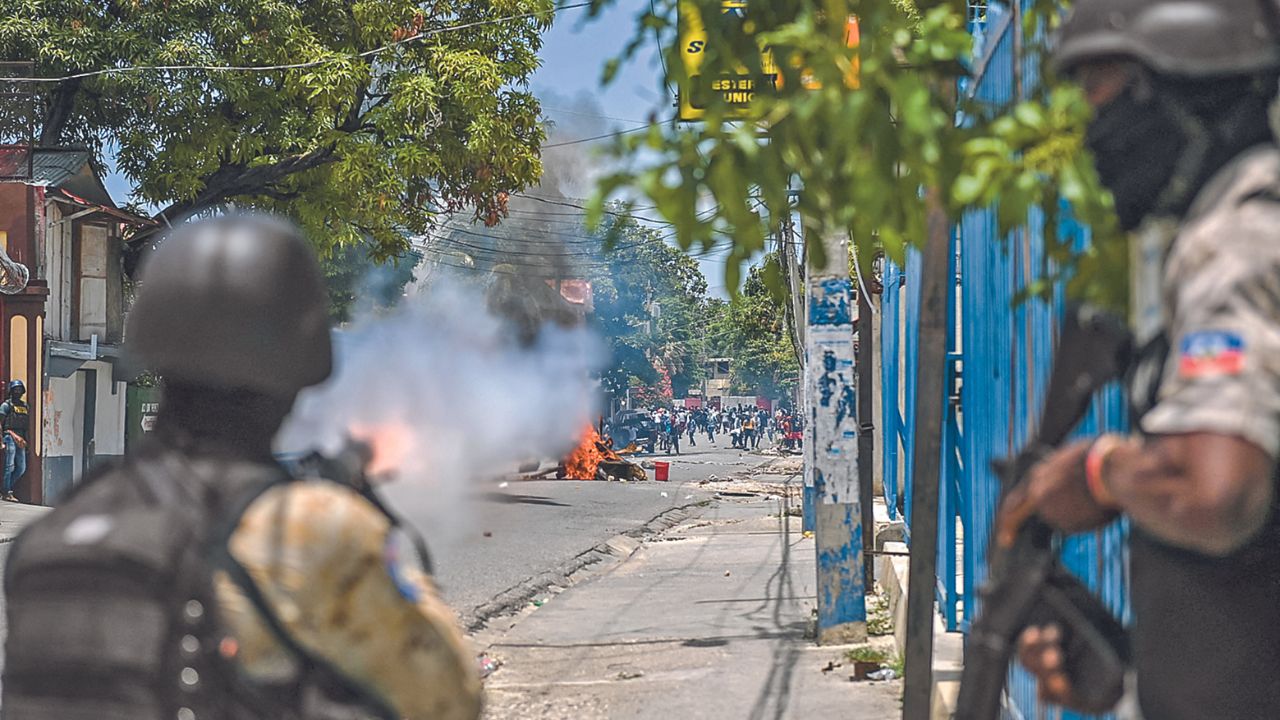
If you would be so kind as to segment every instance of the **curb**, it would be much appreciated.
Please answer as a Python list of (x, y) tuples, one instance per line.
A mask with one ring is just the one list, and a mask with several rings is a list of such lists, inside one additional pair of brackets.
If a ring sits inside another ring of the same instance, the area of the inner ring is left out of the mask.
[(537, 596), (544, 593), (553, 586), (564, 589), (580, 583), (590, 575), (589, 569), (611, 559), (617, 564), (626, 561), (638, 551), (646, 539), (658, 535), (700, 513), (714, 497), (668, 508), (637, 528), (612, 537), (580, 553), (563, 565), (527, 579), (501, 592), (488, 602), (474, 608), (469, 618), (464, 618), (463, 627), (467, 633), (473, 634), (485, 629), (494, 620), (519, 613)]
[[(932, 661), (932, 675), (933, 679), (931, 720), (949, 720), (953, 717), (955, 704), (959, 691), (959, 676), (963, 666), (963, 635), (958, 632), (947, 632), (939, 615), (936, 611), (933, 615), (934, 631), (934, 651)], [(905, 655), (908, 558), (896, 554), (880, 556), (876, 569), (876, 578), (888, 595), (890, 611), (893, 618), (895, 630), (895, 644), (900, 657)], [(895, 542), (885, 542), (884, 550), (895, 553), (905, 553), (909, 550), (905, 543)]]

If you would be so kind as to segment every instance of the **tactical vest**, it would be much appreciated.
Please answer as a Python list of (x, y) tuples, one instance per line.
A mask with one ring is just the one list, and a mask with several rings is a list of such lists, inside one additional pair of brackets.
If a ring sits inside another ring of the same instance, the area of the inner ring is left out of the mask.
[[(24, 720), (217, 720), (395, 717), (390, 710), (297, 646), (280, 624), (245, 569), (231, 557), (227, 543), (245, 509), (265, 490), (292, 479), (282, 468), (269, 464), (186, 458), (171, 449), (154, 447), (86, 478), (69, 499), (16, 538), (5, 569), (8, 628), (3, 676), (2, 717)], [(216, 570), (225, 570), (302, 668), (294, 680), (268, 687), (245, 678), (234, 662), (235, 644), (220, 627), (213, 578)]]
[(2, 429), (15, 432), (24, 439), (29, 438), (30, 419), (29, 410), (27, 404), (14, 401), (8, 401), (3, 404), (8, 407), (8, 411), (4, 415), (2, 423)]

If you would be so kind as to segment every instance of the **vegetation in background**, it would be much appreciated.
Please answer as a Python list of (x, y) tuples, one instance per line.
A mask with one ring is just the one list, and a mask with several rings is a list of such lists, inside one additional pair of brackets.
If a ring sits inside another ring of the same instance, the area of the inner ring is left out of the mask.
[(707, 333), (711, 356), (732, 358), (730, 369), (731, 393), (744, 395), (759, 392), (768, 397), (795, 398), (800, 369), (788, 332), (785, 297), (778, 289), (780, 284), (768, 282), (768, 278), (778, 271), (776, 254), (771, 253), (759, 264), (752, 266), (740, 292), (730, 302), (714, 301), (709, 305)]
[(340, 324), (349, 321), (357, 310), (387, 308), (393, 306), (403, 295), (407, 286), (414, 279), (414, 269), (422, 259), (421, 254), (412, 252), (380, 262), (376, 261), (365, 246), (357, 244), (339, 246), (321, 260), (321, 266), (325, 276), (329, 299), (329, 313), (333, 322)]
[(603, 377), (606, 387), (619, 396), (630, 386), (669, 385), (674, 397), (686, 397), (690, 389), (700, 388), (704, 374), (707, 290), (706, 281), (695, 260), (666, 242), (661, 232), (628, 219), (615, 218), (606, 232), (615, 238), (612, 251), (604, 254), (604, 262), (589, 267), (585, 274), (594, 284), (595, 322), (613, 352), (613, 364)]
[(425, 233), (435, 212), (466, 209), (491, 224), (503, 214), (508, 195), (536, 181), (541, 172), (538, 148), (544, 136), (537, 101), (525, 84), (537, 65), (542, 33), (552, 24), (551, 0), (463, 1), (427, 8), (415, 0), (190, 0), (179, 2), (78, 0), (0, 0), (0, 59), (35, 61), (39, 76), (58, 77), (122, 66), (192, 65), (245, 66), (316, 64), (261, 72), (182, 70), (113, 73), (39, 84), (39, 140), (42, 144), (83, 143), (114, 164), (134, 184), (136, 200), (163, 208), (155, 215), (173, 223), (229, 203), (281, 212), (299, 222), (319, 247), (363, 242), (378, 261), (407, 251), (406, 234)]
[[(625, 196), (652, 202), (663, 217), (674, 224), (680, 247), (708, 249), (725, 235), (733, 242), (726, 269), (726, 286), (737, 287), (742, 263), (764, 250), (766, 237), (791, 213), (797, 214), (808, 238), (847, 230), (865, 268), (879, 248), (901, 261), (905, 246), (924, 244), (930, 197), (954, 220), (965, 210), (996, 205), (1002, 234), (1034, 219), (1050, 241), (1048, 274), (1078, 272), (1075, 289), (1116, 305), (1124, 296), (1124, 257), (1108, 194), (1101, 187), (1083, 146), (1083, 130), (1090, 112), (1079, 90), (1050, 77), (1024, 78), (1025, 96), (1004, 107), (988, 107), (956, 93), (958, 81), (970, 72), (972, 46), (967, 3), (890, 0), (782, 0), (750, 4), (743, 21), (721, 22), (721, 0), (658, 0), (639, 18), (633, 41), (605, 71), (605, 81), (641, 47), (656, 40), (661, 48), (670, 85), (686, 85), (676, 29), (677, 9), (709, 19), (701, 73), (706, 78), (728, 75), (762, 76), (764, 46), (777, 58), (778, 92), (757, 92), (745, 119), (734, 118), (718, 94), (709, 93), (705, 120), (682, 124), (652, 123), (647, 132), (618, 137), (612, 152), (621, 169), (602, 180), (594, 202)], [(1059, 20), (1057, 3), (1041, 0), (1024, 15), (1021, 30), (1027, 50), (1036, 53)], [(1076, 219), (1092, 227), (1095, 243), (1083, 256), (1058, 240), (1057, 225), (1060, 201), (1067, 201)], [(846, 42), (846, 19), (852, 15), (860, 19), (861, 39), (852, 49)], [(808, 254), (821, 262), (822, 246), (809, 242)]]

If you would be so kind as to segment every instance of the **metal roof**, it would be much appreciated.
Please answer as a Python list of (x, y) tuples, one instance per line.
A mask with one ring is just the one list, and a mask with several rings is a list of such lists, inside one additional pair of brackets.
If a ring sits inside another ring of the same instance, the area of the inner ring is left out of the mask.
[(84, 148), (64, 147), (45, 147), (36, 149), (32, 160), (31, 177), (27, 173), (27, 147), (11, 146), (0, 146), (0, 178), (58, 188), (65, 188), (97, 204), (117, 207), (103, 185), (96, 168), (92, 164), (93, 154)]

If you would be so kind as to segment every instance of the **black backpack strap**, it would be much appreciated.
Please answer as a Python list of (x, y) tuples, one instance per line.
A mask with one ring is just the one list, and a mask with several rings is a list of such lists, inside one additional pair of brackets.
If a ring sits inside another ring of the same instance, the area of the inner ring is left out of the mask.
[(418, 556), (422, 571), (427, 575), (434, 578), (434, 569), (430, 554), (425, 539), (417, 528), (406, 522), (388, 506), (372, 484), (366, 481), (359, 487), (354, 488), (358, 493), (381, 513), (388, 521), (392, 529), (397, 529), (408, 536)]
[(230, 541), (245, 513), (254, 502), (271, 489), (296, 480), (282, 471), (279, 477), (248, 492), (227, 513), (221, 529), (211, 535), (209, 545), (211, 566), (226, 571), (228, 577), (244, 594), (278, 642), (299, 660), (303, 667), (304, 676), (309, 674), (326, 685), (339, 687), (357, 697), (382, 720), (398, 720), (398, 714), (378, 695), (347, 676), (326, 659), (302, 646), (286, 628), (247, 569), (230, 551)]

